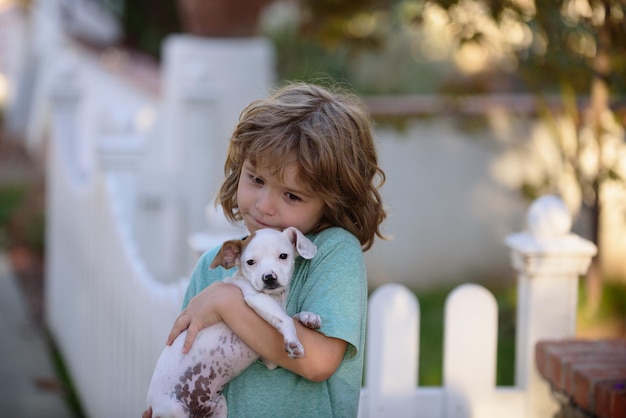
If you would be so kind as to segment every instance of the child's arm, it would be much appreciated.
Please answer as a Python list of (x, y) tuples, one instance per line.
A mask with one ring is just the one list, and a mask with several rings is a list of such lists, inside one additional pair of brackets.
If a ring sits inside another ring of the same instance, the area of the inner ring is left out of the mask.
[(189, 329), (184, 347), (185, 352), (189, 349), (198, 331), (222, 320), (247, 344), (261, 356), (307, 379), (314, 381), (322, 381), (327, 379), (336, 371), (344, 356), (348, 344), (340, 339), (327, 337), (296, 322), (297, 333), (305, 351), (305, 358), (291, 359), (284, 350), (284, 338), (278, 331), (257, 315), (244, 301), (240, 290), (236, 286), (218, 282), (209, 286), (192, 299), (187, 307), (177, 319), (168, 338), (168, 345), (185, 329)]

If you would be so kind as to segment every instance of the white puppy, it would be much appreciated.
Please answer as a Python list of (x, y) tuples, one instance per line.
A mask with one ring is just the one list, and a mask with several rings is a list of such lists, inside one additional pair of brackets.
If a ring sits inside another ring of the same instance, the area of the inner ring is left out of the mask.
[[(179, 335), (171, 346), (165, 348), (158, 361), (148, 391), (147, 401), (154, 418), (203, 417), (227, 417), (227, 406), (222, 391), (225, 384), (258, 359), (259, 355), (238, 338), (222, 321), (199, 332), (188, 354), (181, 354), (187, 331)], [(238, 267), (234, 274), (224, 280), (241, 288), (245, 301), (260, 316), (282, 333), (286, 350), (290, 357), (297, 358), (304, 356), (304, 349), (297, 337), (293, 320), (285, 313), (284, 306), (289, 284), (293, 271), (296, 252), (306, 259), (311, 259), (317, 251), (317, 247), (297, 229), (290, 226), (282, 232), (271, 229), (258, 230), (245, 239), (225, 242), (211, 264), (211, 269), (221, 265), (225, 268)], [(313, 313), (301, 312), (295, 316), (298, 321), (311, 328), (318, 328), (322, 325), (319, 316)], [(266, 366), (271, 369), (277, 366), (267, 361)]]

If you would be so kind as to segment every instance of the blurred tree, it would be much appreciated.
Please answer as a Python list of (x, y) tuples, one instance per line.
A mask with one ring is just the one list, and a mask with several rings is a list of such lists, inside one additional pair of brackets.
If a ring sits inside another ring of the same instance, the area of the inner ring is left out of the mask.
[[(601, 224), (603, 217), (603, 192), (606, 186), (616, 182), (624, 186), (626, 173), (620, 172), (622, 161), (608, 150), (624, 152), (624, 120), (620, 121), (611, 110), (611, 94), (626, 92), (626, 2), (619, 0), (430, 0), (412, 2), (423, 5), (434, 4), (446, 11), (450, 25), (453, 29), (458, 48), (473, 44), (481, 48), (490, 48), (494, 34), (487, 30), (493, 26), (477, 24), (480, 20), (466, 14), (468, 10), (487, 12), (498, 36), (509, 39), (521, 72), (531, 88), (540, 95), (560, 89), (563, 94), (566, 112), (576, 127), (566, 134), (555, 121), (555, 115), (545, 108), (543, 113), (553, 130), (562, 166), (571, 173), (579, 190), (578, 205), (587, 206), (591, 215), (591, 239), (598, 245), (599, 251), (592, 266), (589, 277), (592, 298), (599, 297), (602, 277), (602, 240), (600, 235), (607, 226)], [(537, 184), (526, 184), (523, 189), (530, 199), (547, 192), (557, 192), (554, 179), (544, 178)], [(576, 99), (577, 95), (588, 95), (590, 99), (587, 108), (579, 112)], [(418, 15), (414, 22), (420, 24)]]
[(381, 47), (385, 36), (384, 25), (381, 21), (386, 19), (394, 0), (322, 0), (304, 1), (300, 0), (299, 5), (302, 11), (299, 30), (301, 35), (312, 37), (328, 47), (333, 48), (341, 44), (350, 46), (354, 48), (364, 48)]

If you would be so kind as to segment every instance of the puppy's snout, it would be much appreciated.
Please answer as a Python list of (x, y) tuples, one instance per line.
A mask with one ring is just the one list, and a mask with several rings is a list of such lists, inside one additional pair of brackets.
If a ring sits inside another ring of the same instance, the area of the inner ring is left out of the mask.
[(265, 273), (263, 276), (263, 284), (264, 282), (266, 288), (268, 288), (272, 289), (278, 287), (278, 283), (277, 276), (274, 272), (269, 272), (271, 273)]

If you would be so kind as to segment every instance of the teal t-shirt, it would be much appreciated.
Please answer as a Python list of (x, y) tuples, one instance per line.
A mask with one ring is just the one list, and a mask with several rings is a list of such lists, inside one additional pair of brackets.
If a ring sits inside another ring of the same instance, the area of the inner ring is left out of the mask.
[[(290, 417), (357, 417), (363, 362), (367, 301), (367, 281), (363, 255), (359, 241), (343, 228), (333, 227), (307, 237), (319, 247), (316, 256), (310, 260), (297, 258), (287, 302), (287, 314), (293, 315), (301, 311), (315, 312), (323, 318), (320, 332), (327, 336), (342, 339), (348, 343), (348, 348), (342, 362), (336, 372), (324, 382), (313, 382), (280, 367), (269, 371), (260, 360), (256, 362), (229, 383), (225, 391), (228, 407), (228, 416), (237, 418)], [(190, 299), (207, 286), (230, 275), (233, 271), (220, 268), (208, 269), (219, 248), (214, 248), (202, 256), (195, 267), (182, 305), (186, 307)]]

